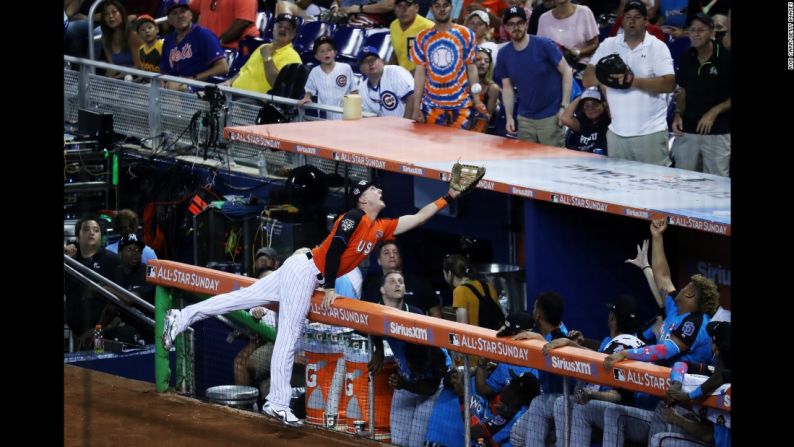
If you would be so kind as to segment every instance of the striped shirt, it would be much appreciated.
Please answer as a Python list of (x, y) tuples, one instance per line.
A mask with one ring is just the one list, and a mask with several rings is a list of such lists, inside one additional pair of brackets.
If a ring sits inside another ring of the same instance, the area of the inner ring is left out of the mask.
[[(347, 63), (335, 62), (331, 72), (327, 73), (323, 70), (321, 65), (315, 66), (311, 71), (305, 85), (305, 91), (313, 96), (317, 96), (317, 103), (325, 105), (342, 107), (344, 96), (356, 90), (352, 68)], [(342, 119), (342, 113), (326, 112), (326, 118), (329, 120), (337, 120)]]
[(378, 85), (371, 85), (368, 79), (363, 79), (358, 89), (362, 99), (362, 107), (364, 111), (374, 113), (380, 116), (393, 116), (404, 117), (406, 101), (413, 94), (414, 86), (414, 81), (409, 71), (399, 65), (385, 65)]
[(450, 24), (446, 31), (439, 31), (436, 27), (425, 30), (418, 34), (411, 49), (410, 56), (412, 62), (425, 67), (425, 84), (423, 94), (423, 101), (427, 107), (448, 110), (467, 108), (472, 104), (468, 86), (467, 65), (476, 63), (476, 48), (474, 35), (468, 28), (455, 24)]

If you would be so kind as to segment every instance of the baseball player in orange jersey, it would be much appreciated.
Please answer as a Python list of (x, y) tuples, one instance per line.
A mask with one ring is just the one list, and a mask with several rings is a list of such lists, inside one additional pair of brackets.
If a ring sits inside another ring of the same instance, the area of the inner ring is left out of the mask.
[(385, 208), (381, 189), (362, 179), (352, 190), (357, 206), (339, 217), (325, 240), (310, 252), (292, 254), (279, 269), (248, 287), (213, 297), (180, 310), (172, 309), (166, 314), (162, 339), (163, 347), (170, 349), (176, 336), (196, 321), (237, 310), (248, 309), (270, 302), (279, 302), (277, 337), (272, 355), (270, 392), (262, 409), (264, 413), (282, 420), (285, 424), (295, 426), (303, 424), (289, 409), (291, 393), (290, 380), (295, 354), (310, 306), (310, 299), (315, 289), (322, 284), (326, 291), (321, 305), (328, 310), (337, 297), (335, 290), (335, 279), (355, 268), (377, 245), (379, 241), (391, 238), (421, 225), (459, 196), (460, 192), (450, 189), (447, 195), (425, 206), (415, 214), (402, 216), (396, 219), (378, 218), (378, 214)]

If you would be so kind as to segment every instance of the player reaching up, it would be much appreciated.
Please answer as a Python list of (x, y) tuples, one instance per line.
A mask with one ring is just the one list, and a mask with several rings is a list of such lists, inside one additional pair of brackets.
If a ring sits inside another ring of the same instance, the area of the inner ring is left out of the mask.
[(336, 299), (335, 279), (355, 268), (380, 242), (420, 226), (464, 192), (474, 187), (484, 174), (485, 169), (455, 163), (449, 193), (425, 206), (415, 214), (402, 216), (396, 219), (377, 217), (385, 207), (381, 189), (366, 180), (361, 180), (352, 190), (357, 206), (338, 217), (330, 233), (322, 243), (311, 251), (291, 255), (278, 270), (247, 287), (213, 297), (180, 310), (172, 309), (166, 314), (162, 338), (163, 348), (170, 349), (176, 336), (196, 321), (237, 310), (248, 309), (270, 302), (279, 302), (277, 336), (271, 360), (271, 376), (270, 391), (262, 410), (266, 414), (279, 419), (288, 425), (297, 426), (303, 423), (291, 411), (289, 405), (291, 393), (290, 381), (295, 353), (304, 326), (303, 322), (308, 313), (313, 292), (321, 283), (326, 291), (322, 305), (327, 311)]

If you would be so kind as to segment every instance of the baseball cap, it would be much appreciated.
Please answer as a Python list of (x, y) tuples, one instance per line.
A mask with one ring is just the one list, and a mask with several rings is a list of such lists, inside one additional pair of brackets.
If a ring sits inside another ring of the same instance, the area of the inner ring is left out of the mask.
[(373, 46), (364, 46), (360, 51), (358, 55), (358, 62), (359, 66), (362, 63), (363, 59), (370, 55), (373, 55), (379, 58), (380, 58), (380, 55), (377, 49)]
[(713, 30), (715, 27), (714, 21), (710, 15), (700, 12), (693, 16), (689, 22), (690, 27), (692, 22), (696, 20), (702, 23), (710, 29)]
[(499, 337), (511, 336), (525, 330), (531, 329), (534, 325), (534, 321), (532, 317), (529, 313), (522, 311), (510, 313), (505, 320), (504, 328), (497, 332), (496, 336)]
[(326, 35), (322, 35), (316, 39), (315, 40), (313, 44), (313, 53), (317, 54), (316, 53), (319, 47), (323, 44), (330, 44), (333, 49), (336, 50), (336, 45), (332, 38), (331, 37)]
[(717, 347), (721, 359), (726, 368), (731, 368), (731, 323), (727, 321), (711, 321), (706, 325), (707, 334), (711, 337), (713, 342)]
[(127, 246), (133, 244), (137, 245), (142, 251), (146, 244), (141, 240), (138, 237), (135, 233), (130, 233), (123, 236), (120, 240), (118, 246), (119, 251), (123, 250)]
[(144, 23), (148, 23), (147, 22), (157, 25), (153, 17), (147, 14), (142, 14), (137, 18), (135, 26), (137, 31), (137, 29)]
[(351, 191), (355, 202), (358, 202), (359, 197), (368, 189), (372, 186), (376, 186), (375, 182), (369, 181), (363, 179), (356, 183)]
[(266, 256), (271, 259), (273, 260), (277, 260), (277, 254), (276, 250), (270, 247), (263, 247), (256, 251), (255, 259), (257, 259), (262, 256)]
[(712, 321), (707, 324), (706, 329), (708, 334), (712, 339), (718, 346), (730, 341), (731, 323), (726, 321)]
[(395, 0), (394, 4), (395, 6), (399, 3), (403, 2), (408, 4), (409, 6), (415, 4), (413, 3), (417, 3), (413, 0)]
[(490, 21), (489, 16), (487, 12), (483, 10), (475, 10), (468, 14), (468, 15), (465, 22), (468, 22), (471, 17), (476, 16), (483, 22), (488, 26), (490, 25)]
[(598, 87), (593, 86), (586, 89), (581, 95), (581, 100), (588, 99), (593, 99), (598, 101), (602, 101), (602, 97)]
[(605, 306), (615, 313), (616, 318), (620, 321), (625, 321), (634, 320), (637, 318), (636, 313), (636, 303), (634, 298), (629, 295), (620, 295)]
[(287, 13), (283, 13), (277, 15), (273, 23), (275, 24), (281, 21), (287, 21), (291, 23), (293, 27), (293, 28), (297, 28), (297, 21), (295, 17), (291, 14)]
[(165, 4), (166, 15), (174, 8), (180, 6), (187, 8), (189, 8), (189, 0), (167, 0), (163, 3)]
[(526, 13), (523, 7), (513, 6), (506, 10), (503, 14), (502, 22), (505, 23), (514, 17), (519, 17), (525, 21), (527, 20)]
[(627, 12), (633, 9), (638, 11), (642, 17), (647, 18), (647, 9), (645, 5), (641, 2), (636, 0), (631, 0), (625, 5), (623, 14), (625, 15)]
[(529, 372), (521, 373), (518, 377), (514, 377), (511, 368), (509, 370), (511, 377), (510, 383), (519, 386), (526, 396), (530, 398), (541, 394), (541, 387), (539, 381), (533, 373)]

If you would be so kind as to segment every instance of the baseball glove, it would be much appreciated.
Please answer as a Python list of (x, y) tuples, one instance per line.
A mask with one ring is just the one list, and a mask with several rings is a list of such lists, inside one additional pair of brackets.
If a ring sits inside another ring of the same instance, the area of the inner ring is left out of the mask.
[(450, 187), (454, 190), (464, 193), (472, 190), (483, 177), (486, 171), (485, 167), (480, 167), (472, 165), (462, 164), (460, 162), (456, 162), (453, 166), (450, 182)]
[(628, 67), (618, 54), (611, 54), (598, 61), (595, 69), (597, 78), (600, 83), (609, 87), (617, 89), (628, 89), (632, 84), (634, 77), (632, 70)]

